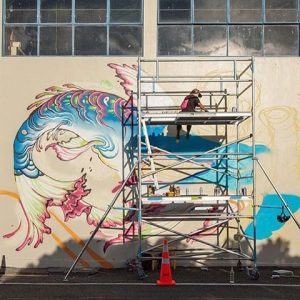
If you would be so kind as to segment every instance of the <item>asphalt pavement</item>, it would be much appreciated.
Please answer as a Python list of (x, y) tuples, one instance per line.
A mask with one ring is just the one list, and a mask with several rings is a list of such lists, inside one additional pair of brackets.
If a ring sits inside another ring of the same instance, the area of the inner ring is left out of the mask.
[(288, 277), (276, 276), (272, 278), (273, 271), (285, 268), (259, 268), (259, 280), (254, 280), (244, 271), (234, 271), (234, 283), (230, 283), (230, 268), (185, 268), (179, 267), (172, 271), (172, 277), (176, 282), (176, 286), (158, 286), (156, 282), (160, 275), (160, 270), (144, 272), (147, 276), (142, 280), (135, 270), (124, 269), (73, 271), (65, 282), (66, 271), (52, 269), (42, 270), (5, 270), (0, 278), (0, 299), (20, 300), (39, 299), (45, 300), (52, 299), (84, 299), (88, 300), (113, 299), (160, 299), (164, 300), (189, 299), (274, 299), (300, 300), (300, 269), (294, 268), (286, 268), (294, 274)]

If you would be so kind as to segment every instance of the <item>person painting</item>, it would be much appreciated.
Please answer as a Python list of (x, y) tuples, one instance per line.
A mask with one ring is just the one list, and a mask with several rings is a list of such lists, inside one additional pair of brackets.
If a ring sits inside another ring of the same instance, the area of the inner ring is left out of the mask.
[[(208, 112), (200, 101), (200, 99), (202, 96), (199, 90), (197, 89), (193, 89), (190, 93), (190, 94), (186, 96), (182, 104), (181, 105), (181, 112), (194, 112), (196, 111), (196, 107), (200, 107), (200, 109), (206, 111), (204, 112)], [(182, 125), (177, 125), (176, 143), (178, 143), (180, 138), (180, 132), (182, 128)], [(187, 131), (186, 138), (189, 139), (192, 126), (191, 125), (187, 125)]]

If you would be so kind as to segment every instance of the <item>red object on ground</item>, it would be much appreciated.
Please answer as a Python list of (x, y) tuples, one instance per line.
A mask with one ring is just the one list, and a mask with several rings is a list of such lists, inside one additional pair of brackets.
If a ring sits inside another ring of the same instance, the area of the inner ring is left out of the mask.
[(166, 240), (164, 240), (163, 245), (163, 249), (161, 267), (160, 274), (160, 278), (161, 279), (157, 280), (157, 285), (162, 286), (174, 286), (176, 283), (172, 278), (170, 262), (169, 256), (168, 245), (168, 241)]

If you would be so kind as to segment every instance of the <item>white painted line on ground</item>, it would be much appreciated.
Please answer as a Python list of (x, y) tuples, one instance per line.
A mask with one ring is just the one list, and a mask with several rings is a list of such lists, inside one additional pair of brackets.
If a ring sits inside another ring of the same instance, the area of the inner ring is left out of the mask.
[[(0, 282), (0, 286), (3, 285), (25, 285), (48, 286), (85, 286), (83, 285), (92, 286), (98, 286), (111, 285), (122, 286), (122, 285), (126, 286), (130, 285), (131, 286), (155, 286), (158, 284), (154, 283), (123, 283), (117, 282), (103, 283), (92, 282), (88, 283), (84, 283), (60, 282), (56, 283), (50, 282), (37, 283), (15, 282)], [(257, 284), (237, 283), (231, 284), (229, 283), (176, 283), (177, 286), (235, 286), (240, 287), (238, 286), (255, 287), (296, 287), (300, 288), (299, 284)]]

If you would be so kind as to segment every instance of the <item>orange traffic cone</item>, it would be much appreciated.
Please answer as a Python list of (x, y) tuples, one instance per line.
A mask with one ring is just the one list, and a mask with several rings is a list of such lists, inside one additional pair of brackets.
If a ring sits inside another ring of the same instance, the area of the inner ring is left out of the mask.
[(160, 278), (161, 279), (157, 280), (157, 285), (162, 286), (170, 286), (168, 285), (174, 286), (175, 284), (175, 282), (172, 278), (170, 262), (169, 256), (168, 245), (168, 241), (164, 239), (163, 246), (162, 260), (161, 265)]

